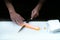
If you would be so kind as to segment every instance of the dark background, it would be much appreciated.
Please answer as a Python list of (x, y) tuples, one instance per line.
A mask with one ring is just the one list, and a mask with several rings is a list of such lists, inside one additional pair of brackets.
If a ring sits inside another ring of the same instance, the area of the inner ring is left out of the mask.
[[(46, 1), (43, 5), (39, 13), (39, 17), (38, 17), (35, 19), (33, 20), (39, 20), (43, 21), (53, 19), (59, 19), (60, 21), (60, 4), (59, 0), (55, 1), (51, 0), (47, 1), (47, 0)], [(32, 9), (35, 7), (39, 0), (32, 0), (34, 1), (30, 0), (31, 1), (27, 0), (23, 1), (25, 0), (16, 0), (18, 1), (14, 0), (12, 1), (11, 1), (17, 13), (21, 14), (25, 19), (29, 19), (31, 14)], [(0, 20), (3, 20), (1, 19), (6, 20), (11, 20), (10, 17), (8, 10), (4, 2), (4, 0), (0, 0)]]

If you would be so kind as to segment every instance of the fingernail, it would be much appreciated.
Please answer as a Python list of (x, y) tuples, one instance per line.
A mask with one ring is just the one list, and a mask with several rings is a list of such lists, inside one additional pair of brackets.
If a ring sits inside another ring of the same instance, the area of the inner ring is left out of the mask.
[(33, 19), (32, 17), (31, 20)]

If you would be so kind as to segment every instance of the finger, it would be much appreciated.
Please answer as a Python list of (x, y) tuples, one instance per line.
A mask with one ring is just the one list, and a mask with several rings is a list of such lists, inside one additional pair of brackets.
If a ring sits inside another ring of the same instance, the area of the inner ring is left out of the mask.
[(34, 15), (32, 11), (31, 15), (31, 19), (33, 19)]
[(23, 21), (20, 17), (16, 17), (16, 19), (15, 19), (17, 24), (19, 25), (23, 23)]
[(20, 15), (18, 15), (18, 18), (22, 20), (26, 20)]
[(21, 18), (22, 20), (26, 20), (22, 17)]
[(31, 17), (32, 19), (36, 17), (37, 15), (37, 13), (32, 13)]
[(34, 16), (34, 18), (38, 17), (38, 13), (37, 12)]
[(21, 21), (16, 20), (16, 22), (18, 25), (22, 25), (23, 23), (23, 21), (19, 20)]
[(38, 15), (34, 15), (33, 18), (36, 18), (37, 16)]
[(24, 20), (24, 18), (19, 15), (18, 18), (22, 20)]
[(13, 18), (10, 19), (15, 23), (16, 23), (15, 19)]
[(39, 14), (36, 14), (32, 16), (34, 17), (32, 18), (36, 18), (38, 15)]
[(32, 13), (31, 18), (32, 18), (36, 17), (37, 13), (36, 11), (32, 11)]

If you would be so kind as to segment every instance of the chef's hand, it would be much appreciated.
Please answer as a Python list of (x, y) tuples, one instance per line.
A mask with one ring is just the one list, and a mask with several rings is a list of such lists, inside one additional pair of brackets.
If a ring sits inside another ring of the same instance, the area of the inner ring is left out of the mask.
[(31, 15), (31, 19), (36, 18), (38, 15), (39, 17), (39, 10), (36, 8), (35, 7), (32, 11)]
[(22, 16), (15, 12), (11, 12), (10, 15), (11, 20), (19, 25), (23, 24), (23, 22), (24, 18)]

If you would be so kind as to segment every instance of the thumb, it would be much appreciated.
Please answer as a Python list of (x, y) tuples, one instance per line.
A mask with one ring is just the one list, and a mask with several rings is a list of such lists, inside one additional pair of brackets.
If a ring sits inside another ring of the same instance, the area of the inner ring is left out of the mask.
[(35, 16), (36, 15), (36, 11), (33, 10), (31, 14), (31, 18), (32, 20)]
[(36, 15), (34, 13), (32, 13), (31, 18), (32, 20)]

